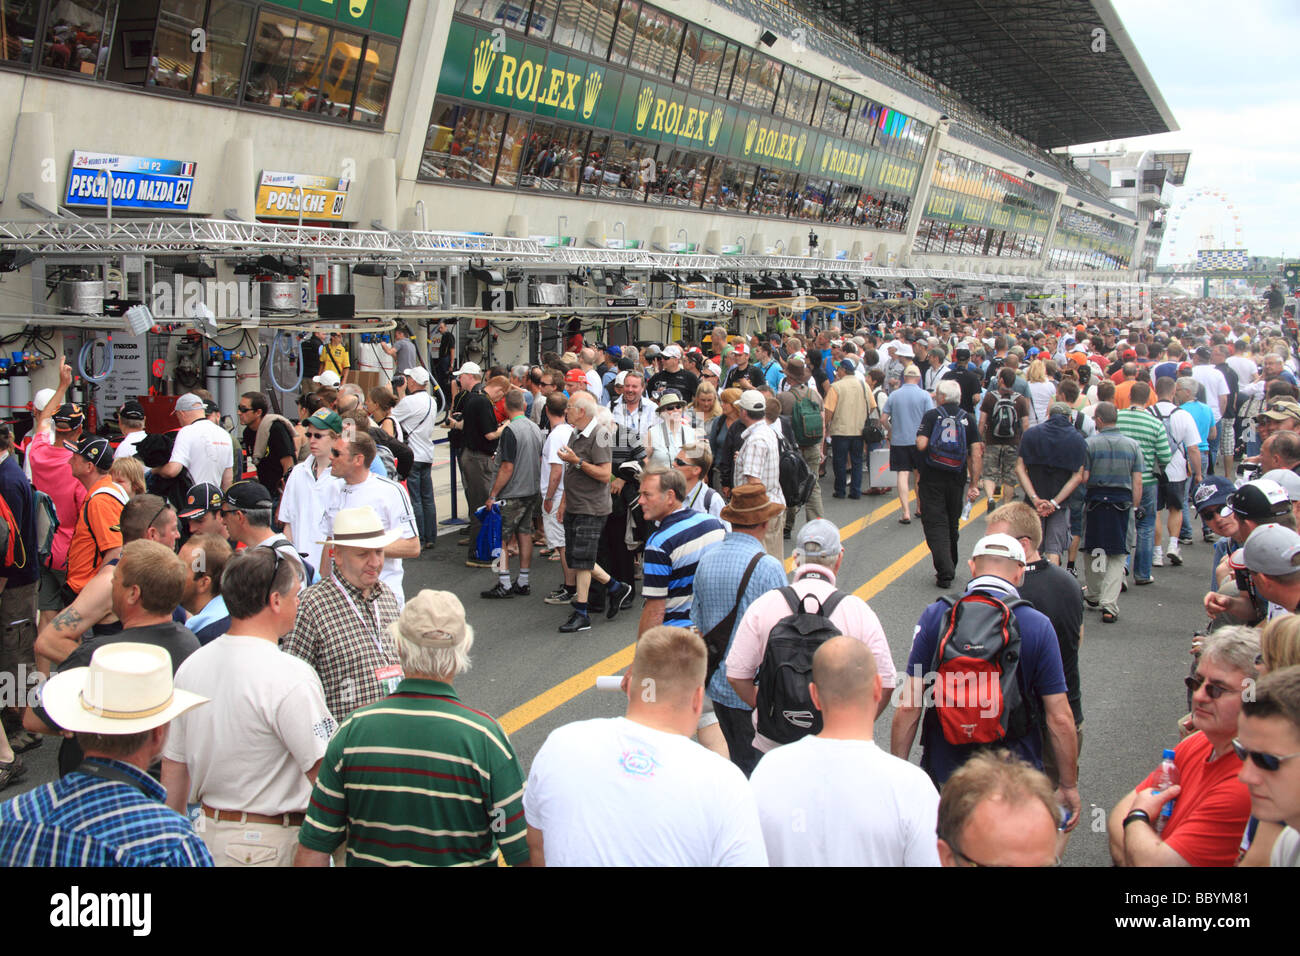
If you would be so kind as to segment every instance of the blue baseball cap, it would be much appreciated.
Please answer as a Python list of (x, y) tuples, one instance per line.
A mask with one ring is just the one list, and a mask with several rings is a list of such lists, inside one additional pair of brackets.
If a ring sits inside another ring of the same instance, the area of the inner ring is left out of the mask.
[(1210, 509), (1221, 509), (1236, 490), (1234, 483), (1222, 476), (1208, 476), (1193, 490), (1192, 497), (1193, 504), (1198, 514), (1203, 514)]

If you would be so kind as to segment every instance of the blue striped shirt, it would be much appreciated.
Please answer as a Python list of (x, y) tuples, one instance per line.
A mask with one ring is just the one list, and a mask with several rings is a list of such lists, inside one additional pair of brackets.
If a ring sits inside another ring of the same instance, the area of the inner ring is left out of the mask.
[[(711, 548), (699, 560), (694, 583), (694, 597), (691, 608), (691, 620), (702, 635), (706, 634), (726, 617), (735, 603), (737, 591), (746, 568), (755, 554), (764, 553), (763, 542), (746, 533), (729, 532), (721, 544)], [(750, 710), (726, 680), (726, 653), (730, 651), (736, 628), (751, 603), (765, 592), (785, 587), (788, 583), (782, 562), (767, 554), (756, 566), (741, 600), (722, 660), (707, 688), (709, 699), (735, 709)]]
[(724, 525), (712, 516), (683, 507), (662, 519), (657, 530), (647, 539), (643, 565), (643, 596), (648, 599), (665, 599), (664, 625), (690, 627), (694, 577), (699, 557), (705, 550), (722, 542), (726, 534)]
[(1087, 439), (1088, 488), (1117, 488), (1132, 489), (1132, 473), (1144, 471), (1143, 456), (1139, 443), (1124, 434), (1116, 427), (1110, 425)]
[(164, 805), (166, 790), (141, 770), (124, 762), (101, 758), (88, 758), (132, 778), (136, 786), (75, 771), (50, 784), (38, 787), (0, 805), (0, 866), (72, 866), (95, 865), (144, 866), (213, 866), (213, 861), (204, 843), (194, 832), (189, 820)]

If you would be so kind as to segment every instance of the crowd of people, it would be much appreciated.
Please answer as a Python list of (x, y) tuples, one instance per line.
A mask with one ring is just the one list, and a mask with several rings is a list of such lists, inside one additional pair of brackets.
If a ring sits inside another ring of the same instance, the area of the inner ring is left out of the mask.
[[(120, 408), (121, 443), (83, 432), (83, 411), (64, 400), (70, 373), (42, 402), (22, 448), (0, 427), (0, 487), (9, 547), (1, 577), (7, 671), (42, 675), (41, 699), (7, 713), (0, 789), (22, 778), (21, 752), (60, 736), (59, 779), (0, 805), (0, 863), (224, 865), (1050, 865), (1059, 862), (1082, 811), (1077, 776), (1084, 727), (1078, 651), (1088, 609), (1117, 623), (1122, 593), (1202, 554), (1212, 570), (1177, 748), (1111, 810), (1107, 834), (1116, 865), (1300, 865), (1300, 532), (1300, 395), (1294, 326), (1247, 302), (1160, 302), (1144, 317), (934, 314), (920, 321), (736, 335), (719, 326), (697, 338), (640, 347), (576, 341), (533, 366), (441, 368), (453, 386), (446, 429), (473, 522), (459, 539), (468, 566), (492, 572), (478, 600), (530, 600), (533, 559), (556, 560), (564, 582), (543, 598), (567, 635), (641, 605), (624, 715), (557, 728), (525, 770), (502, 727), (456, 694), (475, 640), (468, 595), (404, 588), (403, 563), (436, 546), (431, 375), (418, 361), (368, 395), (323, 365), (291, 421), (255, 391), (241, 397), (239, 442), (214, 422), (211, 397), (197, 391), (176, 399), (177, 432), (159, 448), (133, 401)], [(837, 582), (846, 558), (840, 529), (826, 518), (820, 480), (828, 470), (834, 499), (896, 494), (901, 525), (918, 518), (941, 594), (919, 614), (908, 660), (896, 667), (877, 612)], [(986, 506), (985, 525), (963, 567), (961, 527)], [(893, 702), (887, 743), (876, 743), (876, 723)], [(487, 523), (500, 524), (500, 544), (484, 553)]]

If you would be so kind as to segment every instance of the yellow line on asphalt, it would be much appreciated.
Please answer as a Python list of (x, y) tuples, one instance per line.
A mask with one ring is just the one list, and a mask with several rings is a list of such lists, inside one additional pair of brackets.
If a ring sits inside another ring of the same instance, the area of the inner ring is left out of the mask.
[[(632, 663), (634, 654), (635, 642), (506, 713), (498, 721), (507, 734), (513, 734), (593, 687), (596, 676), (617, 674)], [(923, 541), (853, 592), (867, 602), (928, 554), (928, 548)], [(841, 537), (849, 537), (900, 507), (896, 495), (892, 504), (881, 507), (847, 526)], [(983, 515), (986, 505), (982, 502), (973, 509), (970, 518), (963, 527)]]

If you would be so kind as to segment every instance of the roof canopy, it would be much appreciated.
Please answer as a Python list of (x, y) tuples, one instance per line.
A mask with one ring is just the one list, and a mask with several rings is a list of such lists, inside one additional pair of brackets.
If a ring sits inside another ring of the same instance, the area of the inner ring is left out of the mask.
[(949, 87), (970, 104), (998, 123), (1044, 149), (1167, 132), (1179, 128), (1109, 0), (814, 0), (814, 4), (858, 35)]

